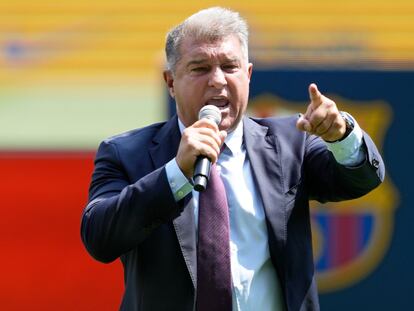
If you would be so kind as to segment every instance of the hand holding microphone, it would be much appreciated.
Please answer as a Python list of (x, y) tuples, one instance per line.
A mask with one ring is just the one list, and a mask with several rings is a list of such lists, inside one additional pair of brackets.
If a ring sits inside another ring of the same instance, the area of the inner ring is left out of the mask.
[(199, 120), (187, 128), (183, 131), (179, 148), (177, 153), (176, 160), (179, 167), (187, 178), (193, 178), (195, 183), (195, 190), (200, 191), (204, 190), (207, 184), (210, 170), (211, 163), (215, 163), (220, 152), (220, 148), (227, 134), (225, 131), (219, 131), (218, 126), (221, 120), (221, 112), (216, 106), (208, 105), (202, 108), (199, 113)]
[[(195, 191), (203, 191), (206, 189), (208, 181), (210, 175), (211, 165), (211, 161), (207, 156), (200, 155), (197, 159), (195, 165), (193, 176), (194, 186)], [(199, 113), (199, 120), (206, 119), (212, 120), (218, 126), (221, 121), (221, 113), (219, 109), (215, 106), (211, 105), (207, 105), (202, 108)]]

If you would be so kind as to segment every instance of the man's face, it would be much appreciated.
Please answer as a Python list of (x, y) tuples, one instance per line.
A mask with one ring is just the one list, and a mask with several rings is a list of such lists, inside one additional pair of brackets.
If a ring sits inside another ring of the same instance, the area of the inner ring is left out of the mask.
[(204, 42), (196, 41), (190, 37), (183, 40), (181, 47), (181, 59), (176, 63), (175, 75), (168, 71), (163, 74), (168, 86), (171, 96), (175, 98), (177, 109), (177, 114), (186, 127), (191, 125), (198, 120), (198, 114), (201, 108), (206, 105), (215, 105), (221, 110), (222, 120), (219, 126), (220, 130), (232, 131), (241, 119), (246, 109), (248, 100), (250, 79), (252, 71), (252, 64), (247, 62), (244, 58), (239, 40), (234, 36), (229, 36), (220, 41), (210, 42)]

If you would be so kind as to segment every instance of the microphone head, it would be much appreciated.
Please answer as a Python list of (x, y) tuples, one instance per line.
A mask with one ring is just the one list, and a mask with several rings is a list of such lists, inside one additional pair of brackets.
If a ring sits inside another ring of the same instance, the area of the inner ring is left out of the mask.
[(218, 107), (217, 107), (213, 105), (207, 105), (203, 107), (202, 107), (198, 114), (199, 120), (206, 118), (212, 120), (218, 125), (220, 124), (221, 120), (221, 113)]

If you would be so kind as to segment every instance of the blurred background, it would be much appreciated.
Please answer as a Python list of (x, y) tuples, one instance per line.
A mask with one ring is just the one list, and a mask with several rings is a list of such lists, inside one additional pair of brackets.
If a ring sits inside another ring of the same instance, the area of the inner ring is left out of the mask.
[(414, 276), (414, 252), (412, 244), (414, 213), (410, 201), (413, 149), (410, 128), (413, 112), (412, 94), (414, 87), (414, 2), (410, 0), (358, 0), (339, 1), (317, 0), (196, 1), (66, 0), (0, 0), (0, 239), (1, 255), (0, 310), (118, 310), (123, 289), (122, 268), (119, 261), (106, 265), (95, 261), (85, 252), (80, 239), (80, 217), (85, 205), (95, 150), (102, 139), (124, 131), (167, 119), (174, 111), (174, 105), (168, 97), (161, 75), (164, 65), (163, 49), (165, 34), (171, 27), (199, 9), (219, 4), (239, 11), (250, 24), (250, 57), (254, 65), (248, 114), (257, 116), (280, 115), (304, 112), (308, 100), (307, 85), (315, 81), (323, 93), (336, 100), (341, 110), (349, 111), (378, 144), (387, 166), (387, 179), (381, 187), (362, 199), (322, 206), (313, 202), (312, 217), (315, 257), (322, 310), (410, 310)]

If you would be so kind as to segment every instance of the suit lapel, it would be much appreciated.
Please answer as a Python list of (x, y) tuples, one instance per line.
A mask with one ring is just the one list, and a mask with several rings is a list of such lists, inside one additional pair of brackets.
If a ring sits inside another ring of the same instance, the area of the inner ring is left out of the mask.
[[(181, 215), (173, 220), (174, 227), (183, 255), (185, 261), (192, 281), (195, 289), (197, 287), (197, 262), (196, 239), (196, 235), (195, 220), (194, 211), (190, 202), (192, 200), (186, 199), (184, 203), (186, 205)], [(191, 194), (187, 195), (191, 197)]]
[[(197, 269), (196, 264), (196, 232), (193, 208), (190, 204), (189, 196), (178, 204), (185, 204), (183, 211), (178, 217), (173, 220), (174, 227), (177, 237), (186, 265), (191, 277), (194, 286), (196, 289), (196, 273)], [(175, 116), (167, 122), (154, 138), (154, 144), (149, 151), (155, 167), (156, 168), (163, 166), (175, 156), (177, 152), (181, 136), (181, 134), (179, 130), (177, 117)]]
[(284, 205), (283, 180), (280, 152), (280, 146), (275, 135), (269, 132), (269, 128), (261, 125), (248, 118), (244, 118), (244, 137), (247, 154), (249, 158), (256, 184), (262, 199), (267, 220), (276, 238), (276, 244), (277, 256), (283, 254), (282, 249), (286, 242), (286, 230), (287, 226), (286, 219), (286, 215)]

